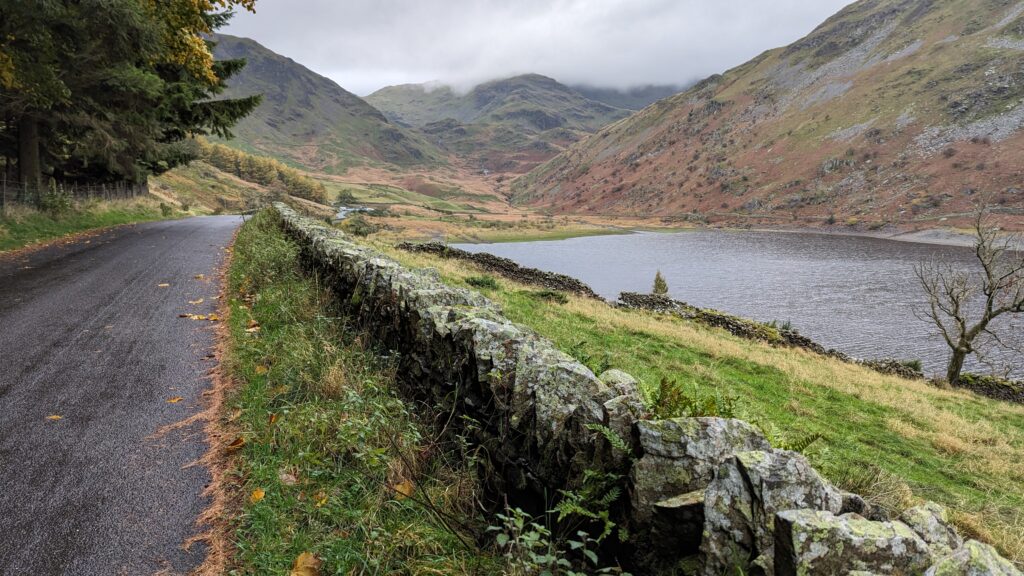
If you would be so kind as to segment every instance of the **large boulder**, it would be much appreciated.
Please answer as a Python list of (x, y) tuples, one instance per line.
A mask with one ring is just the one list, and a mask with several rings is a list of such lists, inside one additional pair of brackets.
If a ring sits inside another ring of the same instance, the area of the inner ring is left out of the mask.
[(900, 520), (916, 532), (929, 546), (934, 556), (941, 557), (948, 555), (962, 546), (963, 542), (956, 529), (949, 521), (946, 508), (934, 502), (926, 502), (925, 504), (908, 509), (900, 515)]
[(856, 514), (837, 516), (829, 512), (817, 510), (792, 510), (779, 513), (776, 518), (774, 560), (775, 576), (788, 576), (822, 574), (844, 574), (850, 571), (860, 571), (884, 574), (920, 574), (932, 563), (932, 557), (927, 543), (908, 526), (900, 522), (879, 522), (868, 520)]
[(1024, 576), (1020, 570), (1016, 569), (1012, 563), (1001, 557), (993, 547), (970, 539), (959, 549), (950, 555), (940, 560), (925, 571), (925, 576)]
[(742, 569), (745, 573), (758, 572), (771, 574), (773, 570), (775, 516), (780, 511), (800, 509), (819, 510), (835, 513), (840, 511), (843, 501), (841, 493), (820, 476), (801, 454), (789, 451), (773, 450), (740, 453), (723, 463), (706, 491), (704, 528), (701, 549), (705, 574), (711, 576)]
[(633, 490), (631, 497), (635, 521), (643, 523), (649, 519), (655, 503), (708, 487), (721, 463), (737, 453), (770, 449), (770, 445), (760, 432), (749, 424), (740, 420), (709, 417), (640, 421), (636, 427), (642, 454), (633, 467), (631, 474)]

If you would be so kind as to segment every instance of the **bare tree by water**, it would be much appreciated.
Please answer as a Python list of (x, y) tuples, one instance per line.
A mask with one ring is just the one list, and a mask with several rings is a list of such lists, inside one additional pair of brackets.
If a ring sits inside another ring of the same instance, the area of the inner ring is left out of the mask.
[(984, 359), (986, 347), (993, 345), (1012, 348), (1013, 344), (995, 330), (991, 322), (1002, 315), (1024, 313), (1024, 253), (1021, 249), (1020, 236), (1000, 235), (998, 228), (988, 224), (985, 213), (980, 210), (974, 222), (974, 252), (980, 267), (972, 270), (958, 269), (947, 263), (929, 262), (915, 266), (915, 272), (928, 298), (928, 304), (922, 315), (937, 327), (951, 351), (946, 373), (946, 380), (953, 385), (959, 380), (967, 357), (973, 353)]

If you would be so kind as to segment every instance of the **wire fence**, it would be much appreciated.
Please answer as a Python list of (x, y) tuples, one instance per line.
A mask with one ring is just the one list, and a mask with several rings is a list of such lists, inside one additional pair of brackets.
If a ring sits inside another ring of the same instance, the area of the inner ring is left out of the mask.
[(15, 206), (24, 206), (36, 208), (44, 207), (47, 201), (53, 196), (68, 200), (108, 200), (129, 199), (149, 194), (148, 183), (122, 182), (83, 184), (72, 182), (57, 182), (50, 184), (46, 183), (39, 185), (22, 182), (8, 181), (5, 175), (0, 175), (0, 215), (6, 214), (8, 209)]

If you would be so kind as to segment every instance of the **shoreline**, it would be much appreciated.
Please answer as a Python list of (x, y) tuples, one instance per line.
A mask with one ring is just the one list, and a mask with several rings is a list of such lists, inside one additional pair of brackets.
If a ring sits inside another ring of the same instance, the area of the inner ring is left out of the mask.
[[(547, 238), (540, 237), (504, 238), (497, 240), (459, 241), (452, 244), (466, 244), (477, 245), (564, 240), (583, 237), (623, 235), (642, 233), (667, 234), (711, 230), (735, 232), (769, 232), (795, 234), (811, 234), (825, 236), (842, 236), (879, 239), (900, 242), (968, 248), (973, 247), (975, 236), (969, 232), (952, 228), (930, 228), (918, 230), (889, 232), (879, 231), (849, 231), (812, 228), (782, 228), (762, 227), (744, 228), (728, 226), (696, 226), (685, 228), (673, 227), (605, 225), (605, 230), (591, 230), (579, 233), (568, 231), (564, 236)], [(1024, 238), (1018, 245), (1024, 251)]]

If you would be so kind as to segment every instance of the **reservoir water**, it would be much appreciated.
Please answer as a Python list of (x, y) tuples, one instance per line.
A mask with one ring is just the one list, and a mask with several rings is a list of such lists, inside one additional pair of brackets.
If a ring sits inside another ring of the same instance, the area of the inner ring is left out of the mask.
[[(676, 233), (647, 233), (583, 237), (564, 240), (493, 244), (461, 244), (456, 246), (470, 252), (487, 252), (514, 260), (522, 265), (566, 274), (584, 281), (605, 298), (615, 300), (622, 291), (649, 292), (657, 269), (666, 277), (672, 297), (699, 307), (712, 308), (761, 321), (791, 322), (794, 328), (828, 348), (834, 348), (857, 358), (897, 357), (903, 359), (921, 359), (927, 375), (943, 372), (948, 350), (933, 326), (916, 316), (927, 300), (914, 275), (915, 263), (938, 259), (965, 268), (977, 266), (970, 248), (863, 237), (780, 232), (701, 230)], [(1024, 317), (1004, 318), (992, 325), (1017, 344), (1024, 342)], [(1013, 366), (1013, 377), (1024, 377), (1024, 358), (1013, 352), (994, 350), (992, 355), (1001, 366)], [(983, 371), (984, 367), (972, 358), (967, 369)]]

